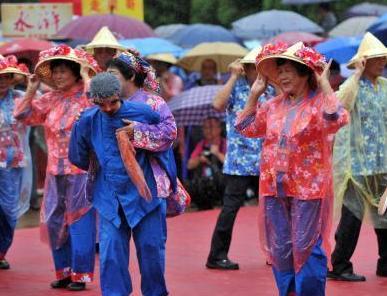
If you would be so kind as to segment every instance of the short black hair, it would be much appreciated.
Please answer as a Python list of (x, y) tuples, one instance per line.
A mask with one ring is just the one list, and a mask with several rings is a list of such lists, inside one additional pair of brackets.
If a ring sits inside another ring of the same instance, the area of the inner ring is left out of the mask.
[(317, 88), (317, 83), (314, 74), (313, 70), (307, 66), (298, 62), (291, 60), (282, 58), (278, 58), (277, 57), (276, 62), (277, 67), (285, 64), (288, 63), (292, 65), (295, 68), (298, 75), (303, 77), (308, 76), (308, 82), (309, 86), (312, 90), (316, 90)]
[(51, 72), (57, 67), (64, 65), (66, 67), (71, 70), (71, 71), (76, 78), (76, 81), (78, 81), (82, 79), (82, 78), (80, 74), (80, 68), (81, 70), (80, 64), (73, 61), (68, 60), (64, 59), (55, 59), (50, 62), (50, 68)]
[(134, 78), (134, 84), (138, 87), (143, 87), (146, 76), (146, 74), (142, 73), (138, 73), (131, 67), (126, 63), (118, 58), (114, 58), (107, 63), (107, 68), (116, 68), (123, 76), (126, 80), (131, 80), (133, 76)]

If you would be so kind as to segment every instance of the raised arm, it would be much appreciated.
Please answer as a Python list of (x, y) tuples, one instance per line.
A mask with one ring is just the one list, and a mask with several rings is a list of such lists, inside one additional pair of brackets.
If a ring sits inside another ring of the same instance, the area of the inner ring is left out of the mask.
[(235, 84), (237, 80), (243, 73), (244, 72), (242, 64), (240, 62), (240, 58), (229, 65), (229, 70), (231, 75), (227, 82), (226, 83), (219, 92), (218, 92), (213, 101), (213, 106), (216, 110), (221, 111), (225, 111), (231, 94)]
[(39, 98), (37, 95), (37, 91), (39, 87), (40, 83), (38, 77), (34, 74), (30, 75), (28, 85), (24, 98), (16, 100), (15, 101), (14, 117), (19, 120), (29, 125), (38, 125), (43, 123), (45, 119), (47, 113), (51, 108), (49, 95), (48, 93)]
[(263, 137), (266, 133), (266, 127), (267, 103), (260, 104), (259, 101), (260, 96), (263, 94), (267, 86), (267, 79), (262, 76), (259, 73), (256, 79), (251, 88), (248, 100), (244, 108), (238, 115), (237, 120), (235, 126), (238, 131), (243, 135), (250, 138)]
[(359, 88), (359, 81), (363, 73), (365, 66), (366, 62), (364, 58), (355, 63), (355, 70), (353, 74), (341, 85), (339, 89), (336, 93), (337, 96), (342, 103), (345, 109), (351, 112), (354, 106), (358, 92)]
[(332, 61), (330, 61), (321, 74), (315, 74), (318, 85), (322, 93), (322, 121), (324, 128), (329, 133), (334, 133), (341, 127), (346, 124), (349, 120), (349, 116), (348, 111), (345, 110), (340, 102), (337, 98), (329, 83), (329, 71), (330, 65)]

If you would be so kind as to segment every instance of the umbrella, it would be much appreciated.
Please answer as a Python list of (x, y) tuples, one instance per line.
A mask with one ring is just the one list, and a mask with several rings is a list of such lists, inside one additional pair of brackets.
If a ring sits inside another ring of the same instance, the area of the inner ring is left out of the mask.
[(169, 53), (175, 56), (179, 56), (179, 55), (182, 50), (182, 48), (165, 39), (154, 37), (148, 37), (150, 38), (145, 38), (127, 39), (119, 40), (119, 43), (123, 46), (129, 48), (134, 48), (138, 50), (141, 54), (141, 55), (145, 56), (153, 54), (165, 53)]
[(30, 60), (34, 65), (38, 61), (39, 55), (39, 51), (46, 50), (56, 45), (54, 43), (49, 41), (32, 38), (19, 38), (6, 43), (0, 47), (0, 54), (5, 56), (8, 55), (14, 55), (20, 58), (26, 58)]
[(329, 36), (334, 37), (341, 37), (345, 36), (347, 37), (360, 36), (364, 35), (370, 25), (377, 20), (377, 17), (373, 16), (358, 16), (356, 17), (352, 17), (343, 21), (335, 27), (329, 32)]
[(233, 31), (235, 35), (243, 39), (268, 39), (284, 32), (295, 31), (299, 31), (313, 33), (322, 33), (323, 29), (318, 25), (305, 17), (292, 11), (278, 10), (268, 10), (244, 17), (232, 23)]
[(321, 42), (325, 39), (321, 37), (311, 33), (303, 32), (285, 32), (276, 36), (268, 41), (267, 43), (273, 43), (284, 42), (290, 45), (292, 45), (300, 41), (301, 41), (306, 45), (310, 46), (314, 46), (320, 42)]
[(378, 4), (374, 3), (364, 2), (353, 6), (348, 9), (347, 9), (345, 13), (347, 17), (356, 16), (381, 16), (386, 13), (387, 13), (387, 5)]
[(356, 53), (361, 41), (361, 37), (337, 37), (339, 38), (334, 38), (318, 44), (315, 48), (316, 50), (324, 55), (329, 59), (335, 59), (338, 63), (343, 64), (348, 62)]
[(156, 27), (154, 31), (157, 36), (159, 37), (168, 39), (168, 38), (181, 29), (186, 27), (188, 25), (184, 24), (171, 24), (167, 25), (164, 25)]
[(169, 37), (168, 39), (178, 45), (185, 48), (191, 48), (201, 43), (206, 42), (234, 42), (238, 43), (239, 40), (228, 30), (221, 26), (216, 25), (204, 24), (193, 24), (179, 30)]
[(206, 59), (212, 59), (216, 62), (218, 71), (223, 73), (228, 71), (228, 65), (236, 59), (242, 57), (248, 53), (248, 50), (236, 43), (226, 42), (212, 42), (210, 43), (203, 43), (197, 46), (192, 49), (183, 57), (178, 61), (178, 65), (190, 71), (200, 71), (202, 62)]
[(213, 99), (217, 93), (223, 86), (221, 85), (209, 85), (207, 86), (198, 86), (185, 91), (178, 95), (172, 98), (168, 103), (168, 105), (174, 116), (178, 126), (184, 126), (201, 125), (204, 119), (210, 117), (215, 117), (223, 120), (226, 113), (217, 111), (212, 107), (212, 103)]
[(374, 35), (379, 39), (386, 45), (387, 43), (387, 13), (381, 17), (374, 22), (367, 30), (368, 31)]
[(155, 36), (153, 30), (145, 23), (136, 19), (118, 15), (110, 14), (104, 15), (94, 15), (82, 16), (72, 21), (63, 27), (57, 34), (58, 38), (79, 39), (85, 39), (91, 41), (95, 35), (103, 26), (107, 26), (113, 33), (117, 39), (136, 38), (151, 37)]

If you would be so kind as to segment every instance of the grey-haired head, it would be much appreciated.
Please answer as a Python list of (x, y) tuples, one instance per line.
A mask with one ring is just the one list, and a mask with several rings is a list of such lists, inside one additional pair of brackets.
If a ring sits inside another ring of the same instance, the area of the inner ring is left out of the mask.
[(119, 80), (111, 73), (104, 72), (98, 74), (91, 79), (89, 91), (89, 97), (94, 101), (103, 101), (109, 99), (114, 96), (119, 96), (120, 94), (121, 86)]

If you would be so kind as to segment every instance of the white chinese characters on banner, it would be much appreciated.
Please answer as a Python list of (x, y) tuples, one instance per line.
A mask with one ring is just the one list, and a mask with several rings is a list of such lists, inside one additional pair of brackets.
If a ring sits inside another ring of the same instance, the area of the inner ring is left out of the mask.
[(72, 19), (72, 4), (1, 4), (1, 13), (3, 20), (3, 36), (8, 37), (35, 37), (46, 38), (54, 36), (60, 29)]

